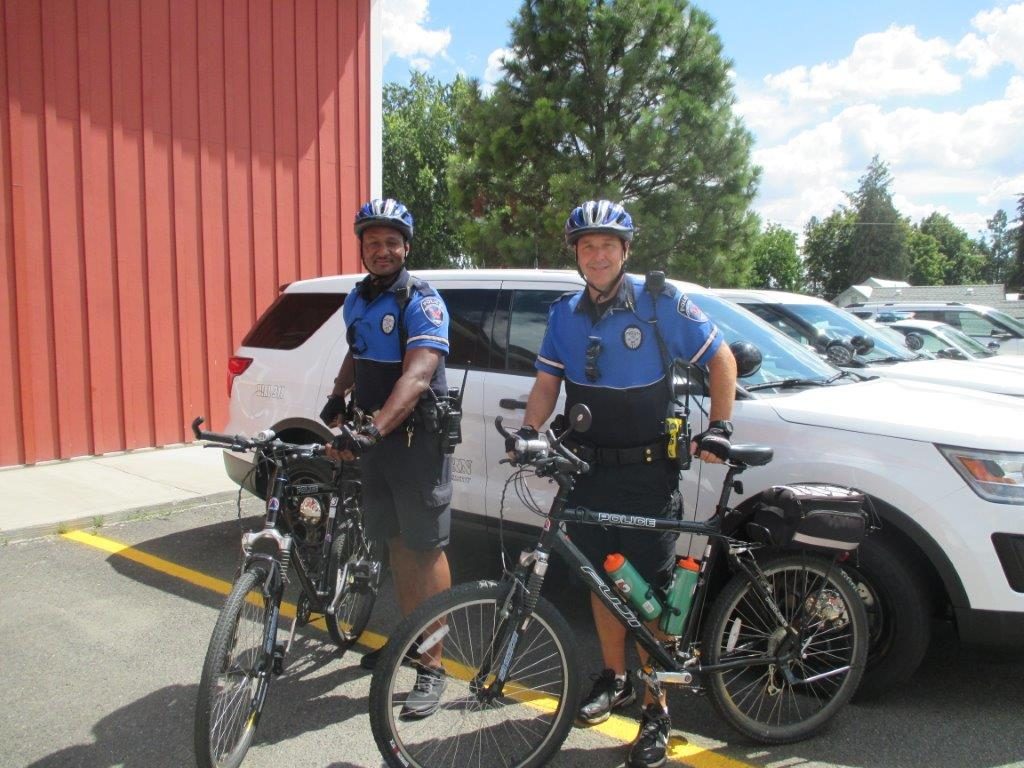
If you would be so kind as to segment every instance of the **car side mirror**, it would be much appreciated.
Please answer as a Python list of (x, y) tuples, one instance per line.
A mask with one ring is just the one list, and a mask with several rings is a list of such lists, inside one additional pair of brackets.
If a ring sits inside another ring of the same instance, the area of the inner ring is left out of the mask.
[(861, 335), (855, 335), (850, 339), (850, 343), (857, 354), (863, 355), (870, 351), (874, 346), (874, 342), (872, 338)]
[(849, 366), (853, 360), (854, 354), (854, 350), (851, 345), (841, 340), (833, 340), (826, 346), (826, 355), (829, 361), (835, 365), (841, 367)]
[(738, 378), (745, 378), (753, 375), (759, 371), (763, 361), (762, 353), (756, 345), (750, 342), (744, 341), (738, 341), (730, 344), (730, 349), (736, 361)]
[(1001, 345), (1000, 342), (994, 341), (990, 341), (987, 345), (988, 349), (994, 352), (999, 350)]
[(940, 349), (936, 353), (936, 355), (941, 358), (954, 360), (961, 359), (966, 359), (966, 356), (960, 351), (952, 347)]
[(913, 351), (919, 351), (924, 345), (924, 339), (919, 333), (910, 332), (905, 337), (905, 344), (907, 348)]

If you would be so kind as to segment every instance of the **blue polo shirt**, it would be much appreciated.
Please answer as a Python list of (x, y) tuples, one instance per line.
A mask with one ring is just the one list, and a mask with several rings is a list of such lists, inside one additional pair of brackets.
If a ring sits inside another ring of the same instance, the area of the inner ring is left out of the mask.
[(587, 404), (594, 417), (591, 428), (577, 439), (592, 446), (621, 448), (648, 445), (663, 436), (669, 397), (663, 362), (654, 328), (655, 318), (669, 355), (704, 367), (721, 345), (721, 333), (691, 299), (669, 283), (655, 302), (640, 277), (627, 275), (613, 301), (600, 317), (586, 290), (565, 296), (553, 303), (549, 312), (548, 325), (535, 365), (536, 369), (565, 379), (566, 414), (575, 403)]
[[(357, 406), (367, 412), (376, 411), (384, 404), (402, 373), (403, 362), (401, 349), (398, 294), (408, 290), (409, 298), (404, 308), (403, 319), (406, 336), (406, 349), (423, 348), (437, 349), (446, 357), (448, 350), (449, 314), (440, 296), (423, 281), (417, 281), (414, 288), (411, 276), (404, 268), (396, 280), (388, 289), (371, 298), (369, 279), (360, 282), (346, 298), (343, 315), (347, 328), (347, 337), (355, 365), (355, 401)], [(438, 395), (448, 394), (443, 357), (431, 381), (430, 388)]]

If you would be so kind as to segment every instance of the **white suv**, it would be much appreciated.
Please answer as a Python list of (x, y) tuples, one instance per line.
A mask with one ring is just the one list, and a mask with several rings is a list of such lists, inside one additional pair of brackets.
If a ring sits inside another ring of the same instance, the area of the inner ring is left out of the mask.
[(852, 304), (844, 308), (863, 319), (873, 319), (880, 315), (903, 314), (912, 315), (914, 319), (942, 322), (960, 330), (984, 344), (993, 341), (999, 342), (998, 353), (1004, 355), (1024, 355), (1024, 322), (992, 307), (954, 302), (868, 302)]
[[(746, 472), (740, 498), (748, 499), (776, 484), (812, 481), (854, 486), (870, 496), (882, 524), (848, 566), (858, 583), (872, 615), (873, 648), (863, 689), (868, 695), (908, 679), (926, 651), (933, 615), (952, 616), (964, 641), (1020, 647), (1024, 641), (1024, 408), (1018, 399), (922, 383), (866, 379), (839, 370), (737, 306), (693, 285), (678, 283), (717, 324), (729, 342), (743, 340), (756, 344), (764, 357), (759, 371), (741, 381), (733, 418), (737, 441), (770, 444), (776, 451), (772, 464)], [(415, 273), (442, 293), (451, 314), (448, 383), (457, 387), (467, 367), (462, 443), (454, 453), (454, 516), (460, 522), (495, 524), (509, 467), (498, 464), (505, 447), (492, 422), (499, 414), (513, 427), (519, 423), (534, 376), (533, 362), (545, 329), (549, 303), (565, 292), (580, 289), (581, 279), (570, 271), (470, 270)], [(229, 425), (210, 425), (220, 431), (251, 434), (268, 427), (295, 441), (326, 440), (331, 434), (317, 419), (345, 351), (341, 301), (362, 276), (339, 276), (292, 283), (247, 336), (230, 365), (234, 372)], [(682, 476), (688, 516), (708, 517), (724, 472), (722, 467), (696, 463)], [(503, 511), (506, 528), (540, 524), (510, 492)], [(697, 397), (693, 430), (705, 427), (706, 396)], [(224, 455), (230, 474), (240, 482), (244, 473), (235, 454)], [(542, 506), (551, 498), (550, 486), (539, 482), (532, 485)], [(679, 549), (700, 554), (699, 543), (681, 540)]]
[(787, 292), (766, 290), (716, 289), (714, 293), (740, 305), (795, 340), (813, 348), (835, 360), (838, 353), (845, 358), (839, 364), (866, 375), (944, 384), (995, 393), (1024, 397), (1024, 375), (1009, 367), (958, 360), (938, 360), (927, 354), (912, 351), (902, 342), (885, 332), (884, 327), (873, 325), (820, 298)]

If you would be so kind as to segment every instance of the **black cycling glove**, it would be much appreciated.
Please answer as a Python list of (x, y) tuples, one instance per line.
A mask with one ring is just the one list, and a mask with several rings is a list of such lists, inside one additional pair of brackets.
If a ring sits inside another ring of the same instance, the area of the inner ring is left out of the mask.
[(342, 417), (345, 411), (345, 398), (341, 395), (332, 394), (328, 398), (327, 402), (320, 414), (320, 419), (329, 427), (335, 426), (334, 422)]
[(512, 453), (516, 451), (516, 443), (518, 439), (529, 441), (537, 439), (539, 435), (538, 431), (533, 426), (524, 425), (507, 437), (505, 441), (505, 448), (507, 453)]
[(381, 440), (381, 433), (372, 424), (355, 432), (345, 429), (342, 434), (334, 438), (332, 445), (335, 450), (348, 451), (357, 456), (364, 454)]
[(728, 458), (731, 445), (727, 432), (719, 427), (711, 427), (692, 438), (697, 447), (697, 453), (698, 457), (702, 451), (706, 451), (724, 461)]

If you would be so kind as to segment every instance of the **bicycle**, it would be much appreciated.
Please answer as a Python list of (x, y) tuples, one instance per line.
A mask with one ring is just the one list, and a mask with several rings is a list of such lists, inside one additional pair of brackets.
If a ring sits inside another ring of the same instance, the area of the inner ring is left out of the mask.
[[(194, 740), (197, 764), (202, 768), (238, 768), (253, 740), (272, 677), (282, 674), (297, 626), (308, 624), (314, 614), (322, 614), (330, 636), (342, 654), (355, 643), (367, 624), (381, 580), (382, 567), (376, 543), (364, 537), (359, 479), (347, 476), (344, 464), (336, 464), (332, 483), (320, 482), (303, 467), (305, 460), (324, 455), (324, 446), (285, 443), (268, 429), (251, 439), (201, 431), (202, 417), (191, 423), (196, 439), (255, 455), (254, 469), (264, 464), (270, 471), (263, 529), (243, 532), (241, 542), (243, 556), (236, 578), (215, 625), (203, 666), (196, 709)], [(282, 600), (293, 572), (301, 592), (286, 640), (279, 643), (278, 634)]]
[[(868, 647), (867, 619), (862, 599), (838, 562), (840, 555), (778, 551), (768, 558), (755, 559), (755, 552), (781, 543), (766, 525), (728, 507), (736, 476), (749, 467), (769, 463), (773, 449), (754, 445), (732, 445), (722, 490), (714, 515), (703, 523), (566, 507), (574, 478), (590, 469), (550, 431), (536, 440), (517, 440), (516, 453), (522, 464), (557, 482), (557, 493), (534, 546), (521, 552), (517, 565), (499, 581), (462, 584), (425, 602), (397, 628), (372, 678), (369, 713), (374, 737), (387, 764), (396, 768), (474, 765), (537, 766), (547, 761), (566, 739), (577, 709), (580, 677), (572, 630), (556, 608), (541, 595), (552, 550), (556, 550), (650, 656), (639, 675), (657, 693), (663, 683), (707, 691), (717, 712), (741, 733), (762, 743), (777, 744), (801, 740), (828, 723), (853, 695), (862, 674)], [(657, 531), (673, 530), (708, 537), (692, 602), (680, 636), (659, 641), (608, 579), (568, 538), (562, 524), (572, 522)], [(438, 707), (428, 718), (403, 717), (402, 704), (419, 670), (401, 661), (408, 652), (442, 657), (448, 680)], [(590, 413), (584, 406), (574, 406), (565, 435), (589, 427)], [(509, 438), (498, 416), (495, 427)]]

